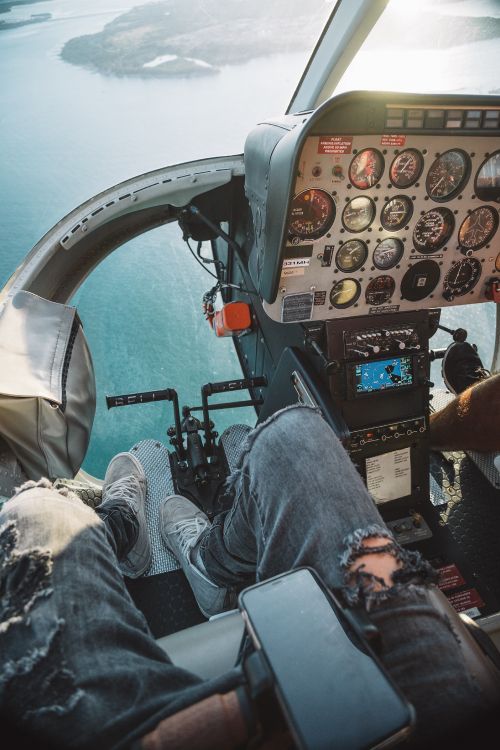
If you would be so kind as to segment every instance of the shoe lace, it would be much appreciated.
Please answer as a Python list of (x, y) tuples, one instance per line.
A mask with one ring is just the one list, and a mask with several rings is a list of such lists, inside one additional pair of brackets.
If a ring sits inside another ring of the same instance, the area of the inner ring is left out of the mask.
[(139, 485), (137, 479), (132, 475), (128, 476), (122, 477), (108, 486), (103, 494), (103, 501), (124, 500), (130, 505), (135, 506), (137, 502), (137, 498), (139, 489)]
[(180, 520), (173, 525), (171, 533), (178, 535), (178, 542), (181, 554), (186, 557), (188, 556), (190, 550), (194, 545), (202, 532), (210, 526), (209, 522), (205, 519), (197, 516), (191, 518)]

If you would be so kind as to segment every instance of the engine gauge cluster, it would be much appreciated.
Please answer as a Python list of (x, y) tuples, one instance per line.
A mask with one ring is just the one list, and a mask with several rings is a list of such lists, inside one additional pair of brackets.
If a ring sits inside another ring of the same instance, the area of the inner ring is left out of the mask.
[(265, 310), (276, 320), (291, 322), (299, 305), (304, 320), (326, 320), (330, 318), (383, 313), (485, 301), (488, 284), (494, 279), (500, 280), (500, 140), (487, 134), (455, 133), (444, 130), (440, 133), (409, 133), (405, 135), (310, 135), (303, 142), (287, 224), (287, 236), (279, 294), (274, 304), (265, 303)]

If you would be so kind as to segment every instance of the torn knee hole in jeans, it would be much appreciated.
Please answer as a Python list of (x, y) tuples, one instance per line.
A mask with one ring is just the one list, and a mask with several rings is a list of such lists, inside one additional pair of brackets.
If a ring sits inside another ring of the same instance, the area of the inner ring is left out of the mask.
[[(400, 593), (411, 584), (429, 584), (437, 581), (437, 573), (427, 561), (416, 551), (403, 549), (385, 526), (373, 524), (363, 529), (357, 529), (344, 539), (345, 551), (340, 557), (340, 563), (344, 573), (344, 585), (342, 592), (349, 605), (363, 604), (368, 609), (375, 603), (385, 600)], [(353, 566), (359, 558), (371, 555), (381, 555), (389, 554), (397, 561), (398, 567), (392, 571), (390, 577), (392, 585), (388, 585), (385, 579), (367, 570), (365, 562), (353, 570)], [(387, 540), (383, 543), (371, 546), (365, 544), (369, 539), (380, 539)]]
[(75, 686), (74, 676), (67, 668), (61, 643), (64, 620), (57, 620), (54, 629), (47, 634), (47, 641), (42, 647), (34, 648), (16, 661), (7, 661), (3, 666), (0, 676), (0, 697), (5, 714), (16, 720), (41, 717), (47, 714), (64, 715), (73, 709), (83, 695), (83, 691)]
[[(53, 626), (48, 620), (43, 645), (27, 647), (18, 659), (4, 658), (0, 670), (0, 701), (5, 712), (15, 720), (21, 717), (34, 716), (49, 712), (60, 714), (67, 713), (81, 697), (81, 691), (76, 689), (73, 676), (66, 668), (61, 641), (64, 620), (52, 618)], [(10, 521), (0, 528), (0, 653), (9, 655), (8, 639), (13, 639), (21, 644), (30, 640), (29, 626), (31, 613), (37, 601), (52, 594), (52, 559), (50, 551), (36, 548), (17, 552), (19, 534), (16, 522)]]
[(11, 625), (24, 619), (32, 608), (37, 598), (47, 596), (52, 593), (51, 583), (52, 561), (50, 551), (36, 548), (19, 553), (15, 550), (18, 542), (18, 530), (15, 522), (11, 521), (0, 528), (0, 634), (8, 629)]

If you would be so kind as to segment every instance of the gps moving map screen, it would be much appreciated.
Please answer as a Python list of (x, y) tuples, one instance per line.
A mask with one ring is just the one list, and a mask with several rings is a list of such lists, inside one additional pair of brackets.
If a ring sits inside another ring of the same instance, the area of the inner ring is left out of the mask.
[(396, 358), (357, 364), (355, 366), (355, 394), (362, 394), (381, 391), (405, 386), (409, 386), (413, 384), (413, 370), (411, 357), (400, 357)]

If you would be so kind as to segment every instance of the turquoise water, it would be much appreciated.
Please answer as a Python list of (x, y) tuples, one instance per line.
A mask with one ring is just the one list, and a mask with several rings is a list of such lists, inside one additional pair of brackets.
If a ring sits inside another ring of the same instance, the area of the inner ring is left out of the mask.
[[(100, 30), (105, 23), (134, 4), (123, 0), (55, 1), (12, 9), (12, 16), (26, 18), (32, 13), (52, 12), (54, 21), (0, 33), (0, 287), (36, 241), (67, 212), (99, 191), (136, 174), (192, 159), (242, 152), (246, 134), (262, 117), (279, 114), (285, 109), (304, 64), (304, 53), (262, 59), (223, 69), (218, 76), (173, 80), (110, 79), (64, 63), (57, 55), (67, 38)], [(83, 468), (102, 477), (110, 457), (146, 436), (166, 441), (165, 430), (173, 421), (170, 404), (154, 404), (107, 411), (103, 395), (169, 387), (178, 388), (181, 404), (198, 405), (201, 384), (242, 375), (231, 341), (215, 339), (201, 313), (201, 295), (214, 284), (190, 256), (175, 225), (150, 232), (124, 246), (103, 262), (77, 293), (76, 300), (93, 355), (98, 388), (97, 413), (90, 448)], [(219, 431), (234, 421), (254, 422), (254, 411), (247, 409), (234, 413), (216, 412), (214, 418)]]
[[(56, 0), (13, 9), (12, 17), (25, 18), (34, 13), (51, 12), (55, 20), (0, 34), (0, 287), (39, 238), (66, 213), (101, 190), (139, 173), (192, 159), (242, 152), (245, 136), (259, 119), (284, 112), (305, 61), (306, 54), (278, 55), (223, 69), (219, 76), (173, 80), (151, 80), (107, 78), (64, 63), (57, 56), (66, 39), (100, 30), (104, 24), (136, 3), (123, 0)], [(155, 404), (106, 411), (103, 395), (169, 387), (178, 388), (181, 403), (198, 404), (201, 383), (239, 376), (239, 367), (231, 342), (214, 338), (201, 314), (201, 295), (213, 284), (189, 256), (176, 225), (155, 230), (124, 246), (103, 262), (75, 296), (93, 354), (98, 387), (98, 405), (94, 430), (84, 468), (101, 477), (111, 456), (146, 436), (165, 441), (165, 430), (173, 422), (170, 404)], [(487, 363), (491, 359), (494, 331), (494, 306), (484, 305), (445, 311), (444, 320), (450, 325), (466, 325)], [(214, 412), (218, 430), (237, 420), (253, 423), (252, 411), (234, 414)], [(443, 334), (435, 346), (447, 345), (449, 338)]]

